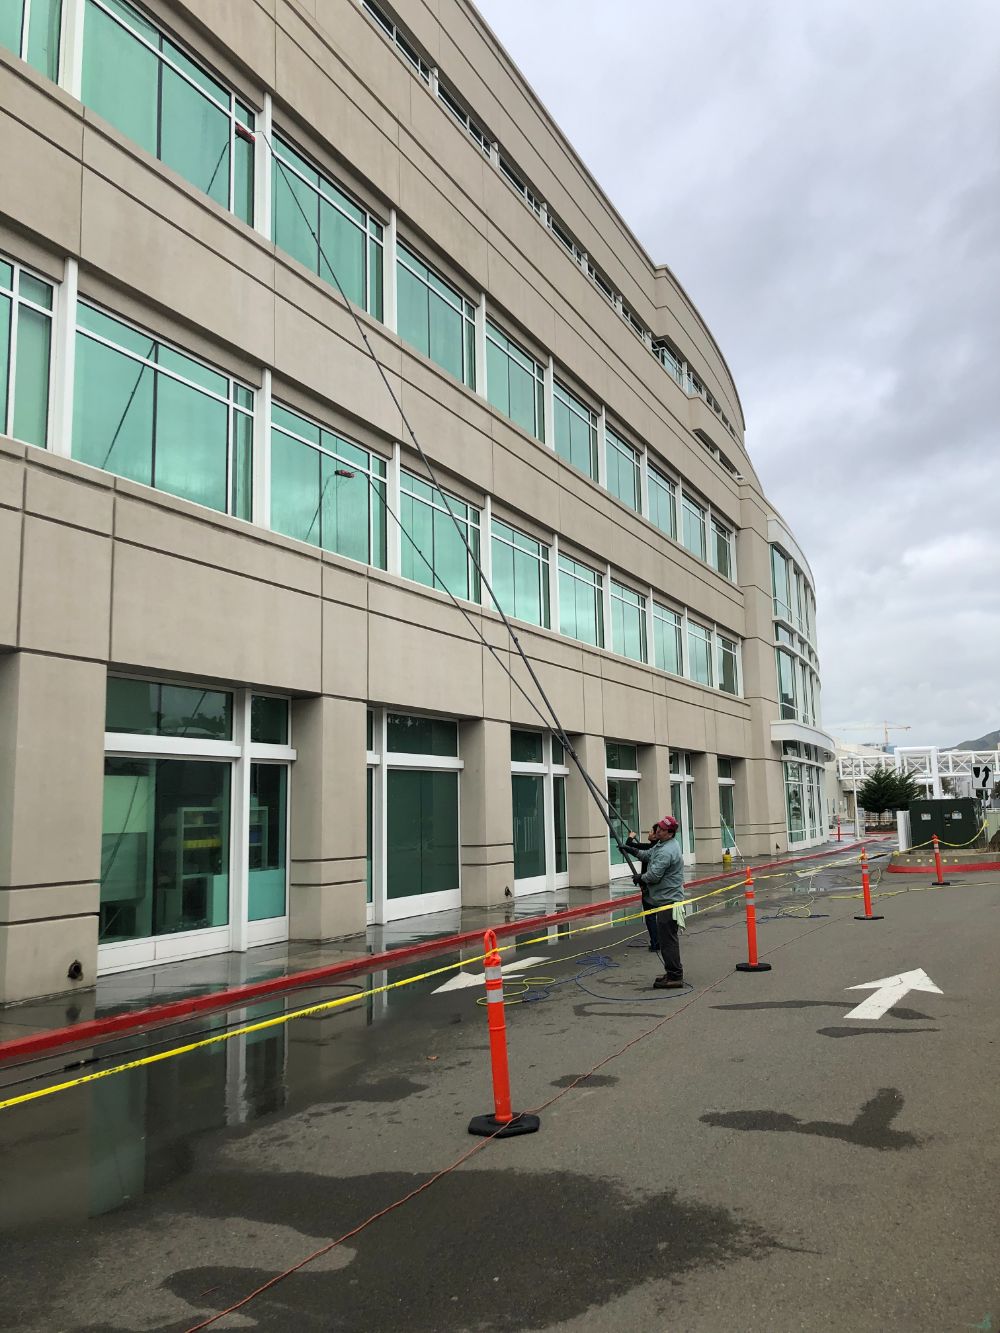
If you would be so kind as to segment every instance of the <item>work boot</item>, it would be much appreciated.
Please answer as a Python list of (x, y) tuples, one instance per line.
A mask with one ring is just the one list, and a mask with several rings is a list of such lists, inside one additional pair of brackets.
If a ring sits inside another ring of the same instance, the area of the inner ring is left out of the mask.
[(678, 989), (683, 988), (685, 982), (681, 979), (672, 979), (664, 974), (656, 979), (653, 984), (653, 989)]

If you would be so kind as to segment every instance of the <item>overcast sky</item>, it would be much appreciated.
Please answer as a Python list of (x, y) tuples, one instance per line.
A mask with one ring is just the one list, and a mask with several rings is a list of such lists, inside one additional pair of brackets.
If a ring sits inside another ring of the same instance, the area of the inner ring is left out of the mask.
[[(574, 146), (656, 261), (670, 265), (707, 321), (733, 370), (747, 419), (747, 444), (765, 489), (800, 541), (816, 576), (825, 726), (887, 719), (913, 728), (889, 734), (894, 743), (952, 745), (1000, 726), (1000, 48), (1000, 4), (995, 0), (688, 0), (477, 0), (479, 8)], [(847, 741), (875, 738), (850, 730)]]

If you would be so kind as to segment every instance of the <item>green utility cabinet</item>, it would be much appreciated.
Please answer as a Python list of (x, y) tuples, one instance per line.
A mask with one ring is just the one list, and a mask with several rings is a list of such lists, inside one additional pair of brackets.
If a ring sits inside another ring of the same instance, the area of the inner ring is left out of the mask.
[(912, 800), (909, 805), (911, 838), (914, 848), (930, 842), (935, 833), (944, 844), (973, 846), (981, 823), (977, 801), (971, 797), (928, 799)]

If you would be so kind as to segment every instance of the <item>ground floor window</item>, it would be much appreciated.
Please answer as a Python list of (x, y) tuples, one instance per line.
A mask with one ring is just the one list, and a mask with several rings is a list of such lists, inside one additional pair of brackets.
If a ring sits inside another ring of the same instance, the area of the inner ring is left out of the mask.
[(733, 778), (733, 760), (719, 756), (718, 761), (718, 776), (721, 844), (723, 851), (731, 850), (737, 846), (735, 830), (735, 782)]
[(287, 937), (288, 833), (288, 766), (295, 753), (289, 748), (288, 699), (138, 679), (109, 677), (107, 690), (101, 884), (99, 918), (99, 969), (112, 971), (162, 960), (232, 950)]
[(685, 863), (693, 863), (695, 856), (694, 796), (691, 753), (671, 750), (670, 759), (671, 787), (671, 813), (681, 826), (677, 835), (681, 842)]
[(369, 920), (382, 922), (444, 910), (460, 905), (460, 773), (463, 765), (459, 756), (458, 725), (455, 720), (369, 709), (367, 724), (367, 864)]
[(515, 894), (543, 891), (566, 883), (568, 866), (566, 835), (566, 799), (565, 786), (567, 771), (563, 747), (556, 738), (545, 733), (511, 730), (512, 829)]
[(825, 805), (825, 774), (816, 747), (786, 741), (783, 745), (783, 766), (785, 795), (787, 836), (790, 844), (814, 843), (823, 840), (826, 834), (824, 813)]
[[(638, 769), (638, 747), (632, 744), (612, 741), (606, 743), (607, 791), (611, 815), (617, 839), (624, 842), (633, 831), (642, 839), (643, 829), (639, 804), (639, 785), (641, 776)], [(630, 873), (628, 864), (613, 838), (609, 837), (609, 858), (611, 875), (615, 877)]]

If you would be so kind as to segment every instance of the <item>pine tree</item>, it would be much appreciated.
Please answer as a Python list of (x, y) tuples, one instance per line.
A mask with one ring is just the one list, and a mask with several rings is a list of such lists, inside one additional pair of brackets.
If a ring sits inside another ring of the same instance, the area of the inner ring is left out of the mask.
[(860, 807), (871, 814), (880, 816), (884, 813), (897, 808), (896, 801), (898, 793), (897, 775), (895, 770), (879, 765), (873, 769), (857, 792), (857, 802)]

